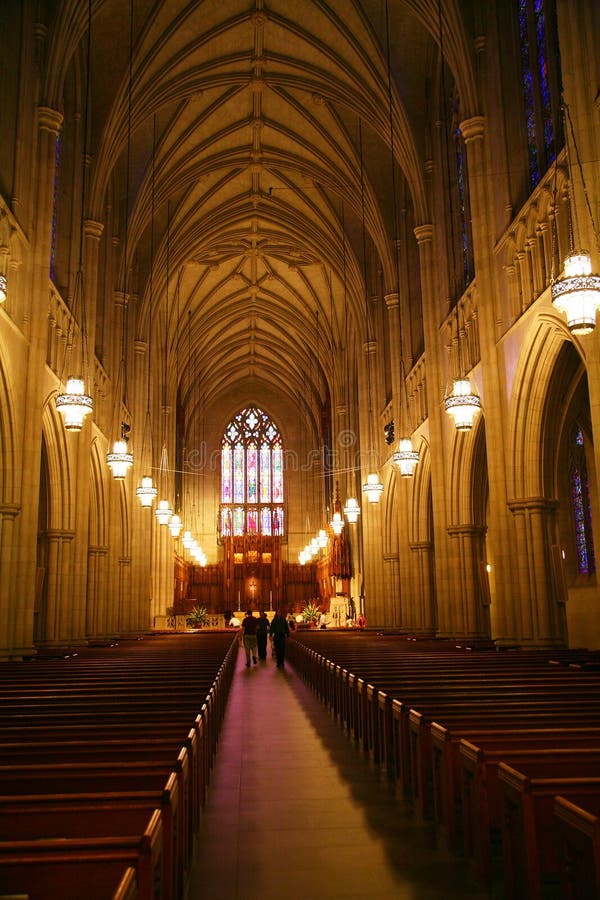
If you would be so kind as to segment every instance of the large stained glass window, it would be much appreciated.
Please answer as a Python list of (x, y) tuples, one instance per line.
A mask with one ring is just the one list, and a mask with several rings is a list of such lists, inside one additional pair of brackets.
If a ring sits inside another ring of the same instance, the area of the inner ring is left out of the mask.
[(257, 407), (249, 407), (239, 412), (226, 427), (222, 443), (221, 466), (221, 498), (220, 529), (222, 536), (240, 536), (244, 534), (284, 535), (284, 495), (283, 450), (279, 431), (269, 417)]
[(556, 157), (556, 143), (557, 133), (560, 129), (559, 108), (560, 84), (559, 58), (554, 49), (557, 45), (554, 3), (549, 0), (518, 0), (518, 7), (522, 89), (529, 158), (529, 172), (530, 186), (535, 188), (543, 174)]
[(591, 503), (585, 458), (584, 438), (581, 429), (577, 427), (574, 434), (572, 450), (572, 462), (570, 472), (570, 480), (571, 498), (578, 567), (579, 574), (588, 575), (595, 572), (595, 558), (592, 528)]

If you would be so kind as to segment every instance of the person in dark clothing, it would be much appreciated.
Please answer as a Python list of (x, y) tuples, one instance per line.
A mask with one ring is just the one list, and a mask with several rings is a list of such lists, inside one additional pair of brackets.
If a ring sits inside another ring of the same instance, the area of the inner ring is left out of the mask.
[(267, 642), (269, 631), (269, 621), (265, 612), (261, 611), (258, 621), (256, 635), (257, 639), (258, 655), (259, 659), (266, 660), (267, 656)]
[(251, 610), (248, 610), (241, 626), (241, 642), (244, 648), (246, 657), (246, 667), (250, 667), (250, 659), (251, 655), (255, 666), (257, 663), (257, 632), (258, 618), (254, 617)]
[(270, 634), (272, 638), (275, 651), (277, 666), (279, 668), (284, 668), (286, 639), (289, 634), (289, 627), (283, 612), (277, 611), (270, 625)]

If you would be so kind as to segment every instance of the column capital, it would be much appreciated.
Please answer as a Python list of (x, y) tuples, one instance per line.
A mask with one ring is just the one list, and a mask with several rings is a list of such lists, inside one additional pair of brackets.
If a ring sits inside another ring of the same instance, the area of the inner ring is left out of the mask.
[(448, 535), (452, 537), (468, 535), (474, 535), (481, 536), (486, 534), (487, 530), (487, 526), (478, 525), (471, 523), (466, 523), (446, 526)]
[(104, 229), (104, 224), (92, 219), (84, 219), (84, 232), (85, 236), (98, 240), (100, 239)]
[(37, 110), (38, 116), (38, 126), (41, 130), (48, 131), (56, 135), (60, 131), (64, 118), (62, 113), (49, 107), (39, 106)]
[(375, 354), (377, 350), (377, 340), (370, 340), (363, 343), (363, 352), (366, 354)]
[(478, 115), (480, 116), (474, 116), (461, 122), (459, 126), (463, 138), (467, 144), (471, 141), (479, 139), (482, 139), (485, 133), (485, 125), (486, 121), (484, 116)]
[(391, 292), (384, 295), (384, 299), (387, 309), (390, 310), (398, 307), (399, 303), (399, 296), (398, 292)]
[(432, 243), (433, 239), (433, 224), (422, 224), (414, 228), (414, 233), (418, 244)]
[(141, 355), (146, 353), (148, 348), (148, 342), (141, 340), (134, 340), (134, 349), (135, 353)]
[(21, 505), (14, 503), (2, 503), (0, 506), (0, 516), (10, 518), (15, 518), (17, 514), (21, 511)]
[(511, 512), (518, 514), (522, 514), (526, 512), (546, 512), (555, 510), (559, 505), (557, 500), (538, 496), (537, 497), (521, 498), (515, 498), (507, 500), (507, 505)]

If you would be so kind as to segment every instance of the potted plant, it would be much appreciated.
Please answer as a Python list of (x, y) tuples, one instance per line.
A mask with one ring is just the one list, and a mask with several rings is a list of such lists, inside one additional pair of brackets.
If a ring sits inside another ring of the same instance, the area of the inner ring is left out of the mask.
[(301, 613), (302, 614), (303, 622), (310, 627), (316, 627), (318, 621), (320, 617), (320, 608), (311, 602), (304, 607)]
[(201, 607), (195, 606), (187, 615), (187, 623), (188, 627), (199, 628), (208, 624), (208, 613), (205, 607)]

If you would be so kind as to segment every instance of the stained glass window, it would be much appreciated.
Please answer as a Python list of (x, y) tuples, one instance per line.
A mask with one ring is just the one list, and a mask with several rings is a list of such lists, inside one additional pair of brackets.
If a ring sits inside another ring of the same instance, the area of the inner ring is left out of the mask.
[(593, 541), (591, 503), (584, 447), (584, 437), (581, 428), (577, 427), (574, 434), (572, 460), (570, 475), (571, 500), (574, 524), (575, 540), (579, 573), (585, 575), (595, 573), (595, 557)]
[(552, 50), (557, 44), (554, 22), (554, 5), (548, 0), (518, 0), (518, 11), (522, 90), (529, 159), (529, 180), (532, 188), (538, 184), (542, 175), (556, 157), (556, 136), (558, 122), (556, 116), (559, 106), (560, 65), (558, 52)]
[(61, 138), (61, 132), (56, 135), (55, 150), (55, 165), (53, 189), (53, 205), (51, 231), (50, 273), (49, 273), (51, 281), (54, 276), (54, 270), (56, 249), (57, 231), (57, 213), (59, 184), (60, 162)]
[(284, 495), (283, 452), (279, 430), (266, 413), (256, 407), (249, 407), (237, 413), (225, 428), (222, 444), (221, 471), (221, 507), (220, 526), (222, 535), (263, 534), (283, 534), (283, 509)]

